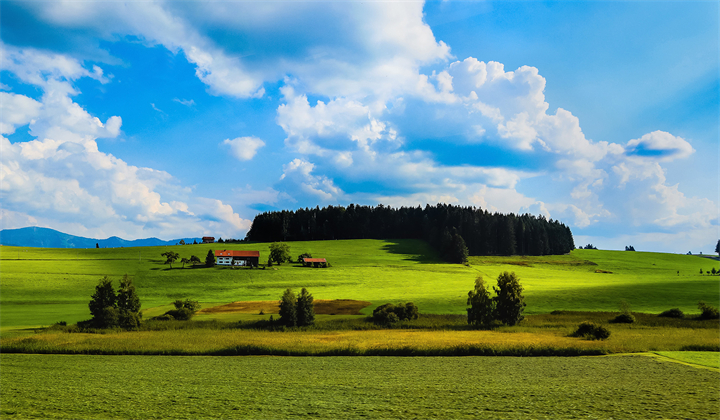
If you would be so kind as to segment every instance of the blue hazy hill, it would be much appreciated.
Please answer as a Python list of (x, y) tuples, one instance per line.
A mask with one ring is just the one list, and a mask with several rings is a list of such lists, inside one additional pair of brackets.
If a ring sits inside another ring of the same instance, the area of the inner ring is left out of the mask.
[[(132, 240), (126, 240), (115, 236), (105, 239), (97, 239), (81, 237), (63, 233), (52, 229), (39, 227), (28, 227), (16, 229), (5, 229), (0, 231), (0, 244), (8, 246), (41, 247), (39, 248), (95, 248), (97, 243), (101, 248), (124, 247), (134, 247), (151, 246), (174, 245), (178, 243), (180, 239), (166, 241), (156, 238), (151, 238)], [(182, 238), (187, 243), (193, 243), (194, 239), (201, 243), (201, 238)]]

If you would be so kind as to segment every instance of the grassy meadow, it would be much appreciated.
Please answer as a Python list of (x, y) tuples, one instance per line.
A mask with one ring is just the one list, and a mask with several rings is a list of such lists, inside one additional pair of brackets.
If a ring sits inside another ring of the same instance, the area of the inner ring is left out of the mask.
[[(720, 269), (718, 261), (696, 256), (618, 251), (576, 250), (567, 255), (536, 257), (471, 257), (468, 266), (443, 263), (428, 245), (422, 241), (349, 240), (337, 241), (289, 242), (293, 258), (305, 251), (327, 259), (333, 266), (326, 269), (311, 269), (288, 263), (266, 269), (245, 269), (189, 267), (176, 262), (171, 270), (160, 254), (171, 249), (187, 259), (194, 254), (203, 260), (209, 249), (260, 250), (262, 262), (268, 256), (268, 244), (209, 244), (161, 247), (98, 249), (56, 249), (0, 247), (0, 333), (50, 325), (59, 321), (73, 323), (90, 317), (87, 304), (99, 279), (106, 275), (117, 281), (125, 274), (132, 276), (140, 297), (146, 317), (163, 313), (176, 298), (199, 300), (204, 308), (240, 301), (265, 301), (278, 299), (284, 289), (307, 287), (316, 299), (352, 299), (372, 302), (362, 313), (370, 314), (373, 308), (387, 302), (415, 302), (422, 313), (443, 314), (465, 314), (467, 293), (477, 276), (482, 275), (490, 285), (502, 271), (516, 271), (525, 289), (526, 314), (545, 314), (556, 310), (579, 311), (615, 311), (624, 298), (636, 312), (657, 313), (676, 307), (687, 313), (697, 313), (697, 301), (703, 300), (716, 305), (720, 302), (720, 277), (700, 275), (700, 270)], [(196, 318), (232, 321), (261, 319), (257, 314), (207, 314)]]
[(1, 418), (70, 418), (81, 419), (170, 418), (174, 419), (229, 418), (495, 418), (499, 419), (628, 418), (654, 419), (681, 418), (711, 419), (720, 416), (720, 397), (716, 391), (720, 375), (717, 369), (705, 369), (651, 355), (634, 355), (566, 358), (476, 357), (301, 357), (203, 357), (31, 355), (1, 354), (3, 372), (0, 379), (3, 398), (0, 414)]

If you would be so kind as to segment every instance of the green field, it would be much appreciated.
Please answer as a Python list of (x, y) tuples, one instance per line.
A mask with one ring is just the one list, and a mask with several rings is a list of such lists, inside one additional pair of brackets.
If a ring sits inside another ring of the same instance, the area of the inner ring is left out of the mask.
[(347, 357), (320, 358), (316, 357), (204, 357), (12, 355), (2, 354), (0, 358), (3, 370), (0, 380), (3, 398), (0, 418), (121, 418), (314, 418), (530, 418), (537, 419), (584, 418), (687, 418), (708, 419), (720, 417), (720, 396), (716, 390), (720, 375), (717, 369), (701, 369), (659, 358), (639, 356), (582, 357), (572, 358), (452, 357), (437, 358)]
[[(159, 254), (172, 249), (183, 257), (198, 256), (203, 259), (209, 249), (229, 249), (260, 250), (262, 260), (268, 256), (268, 244), (224, 244), (108, 249), (55, 249), (0, 247), (0, 331), (50, 325), (61, 320), (72, 323), (89, 318), (88, 302), (99, 279), (106, 275), (118, 281), (125, 273), (133, 277), (147, 317), (161, 312), (174, 300), (189, 298), (199, 301), (206, 307), (237, 301), (277, 300), (285, 288), (307, 287), (316, 299), (355, 299), (373, 302), (363, 313), (370, 313), (375, 306), (388, 302), (414, 301), (423, 313), (450, 314), (465, 314), (467, 291), (471, 289), (475, 278), (482, 274), (490, 285), (501, 271), (515, 271), (525, 288), (526, 314), (542, 314), (557, 310), (590, 311), (616, 311), (622, 298), (630, 303), (633, 311), (653, 313), (676, 307), (687, 313), (697, 313), (697, 301), (704, 300), (716, 305), (720, 302), (720, 282), (717, 276), (700, 275), (700, 269), (707, 271), (720, 267), (719, 261), (693, 256), (639, 252), (576, 250), (569, 255), (536, 257), (471, 257), (469, 266), (443, 263), (426, 243), (419, 241), (352, 240), (343, 241), (290, 242), (292, 256), (311, 251), (314, 257), (326, 257), (333, 267), (313, 270), (288, 263), (268, 269), (183, 268), (176, 262), (171, 270)], [(214, 316), (226, 320), (249, 319), (248, 315)]]

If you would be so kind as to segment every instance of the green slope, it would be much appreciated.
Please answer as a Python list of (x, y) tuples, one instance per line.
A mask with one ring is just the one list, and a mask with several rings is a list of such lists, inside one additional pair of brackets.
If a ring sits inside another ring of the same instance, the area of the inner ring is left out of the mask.
[[(170, 269), (159, 254), (168, 250), (176, 251), (183, 257), (198, 256), (203, 260), (209, 249), (260, 250), (262, 263), (268, 254), (268, 244), (220, 244), (108, 249), (55, 249), (0, 247), (0, 327), (5, 329), (51, 324), (61, 320), (73, 322), (89, 318), (88, 302), (99, 279), (106, 274), (116, 281), (125, 274), (133, 275), (144, 309), (168, 304), (176, 299), (190, 298), (199, 300), (205, 306), (242, 300), (277, 300), (285, 288), (307, 287), (317, 299), (354, 299), (371, 301), (374, 306), (389, 302), (414, 301), (424, 313), (464, 313), (466, 296), (477, 276), (482, 274), (491, 285), (501, 271), (516, 271), (526, 289), (527, 314), (545, 313), (555, 310), (616, 310), (621, 299), (627, 300), (635, 311), (656, 313), (676, 306), (688, 313), (696, 312), (697, 301), (702, 299), (717, 305), (720, 298), (719, 277), (701, 276), (699, 272), (720, 268), (718, 261), (692, 256), (638, 252), (575, 250), (570, 255), (538, 257), (471, 257), (470, 266), (443, 263), (426, 243), (419, 241), (347, 240), (338, 241), (290, 242), (291, 252), (294, 257), (305, 251), (327, 259), (333, 266), (327, 269), (312, 269), (286, 264), (268, 269), (184, 268), (178, 262)], [(597, 269), (613, 273), (596, 273)]]

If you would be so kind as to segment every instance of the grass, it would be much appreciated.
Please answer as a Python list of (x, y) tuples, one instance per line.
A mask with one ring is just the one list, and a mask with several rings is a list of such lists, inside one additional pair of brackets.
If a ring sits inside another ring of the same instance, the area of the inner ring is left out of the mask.
[[(225, 244), (103, 249), (56, 249), (0, 247), (0, 333), (4, 338), (24, 328), (50, 325), (61, 320), (72, 323), (89, 318), (88, 302), (99, 279), (105, 275), (117, 280), (127, 273), (133, 277), (147, 317), (162, 312), (173, 300), (189, 298), (199, 300), (205, 308), (237, 301), (264, 301), (278, 299), (284, 289), (307, 287), (316, 299), (353, 299), (372, 302), (361, 313), (369, 315), (378, 304), (414, 301), (423, 313), (448, 314), (464, 314), (467, 294), (476, 276), (483, 275), (491, 285), (501, 271), (516, 271), (525, 289), (528, 314), (542, 314), (557, 310), (590, 311), (615, 311), (621, 299), (628, 300), (634, 311), (657, 313), (676, 306), (688, 314), (696, 313), (699, 299), (717, 305), (720, 300), (719, 278), (699, 275), (701, 267), (705, 272), (719, 266), (717, 261), (695, 256), (636, 252), (577, 250), (568, 255), (537, 257), (471, 257), (469, 266), (443, 263), (426, 243), (419, 241), (352, 240), (348, 241), (289, 242), (293, 256), (308, 251), (315, 256), (327, 258), (333, 267), (325, 269), (313, 269), (286, 264), (270, 269), (184, 268), (176, 262), (171, 270), (159, 254), (172, 249), (184, 257), (196, 255), (203, 259), (209, 249), (231, 249), (260, 250), (262, 259), (268, 254), (268, 244)], [(209, 314), (207, 319), (240, 320), (251, 318), (249, 314)], [(598, 269), (613, 273), (596, 273)]]
[(718, 370), (700, 369), (651, 357), (636, 356), (560, 358), (435, 357), (423, 358), (391, 357), (278, 358), (274, 357), (205, 357), (22, 355), (2, 354), (0, 418), (158, 418), (334, 418), (522, 418), (545, 419), (582, 418), (717, 418), (720, 414), (720, 397), (717, 392)]

